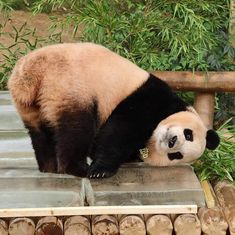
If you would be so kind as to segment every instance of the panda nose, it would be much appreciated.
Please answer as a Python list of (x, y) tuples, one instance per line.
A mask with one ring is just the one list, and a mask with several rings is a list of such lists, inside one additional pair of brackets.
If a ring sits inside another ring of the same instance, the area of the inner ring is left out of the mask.
[(173, 137), (169, 139), (168, 146), (170, 148), (172, 148), (175, 144), (177, 140), (177, 136), (173, 136)]

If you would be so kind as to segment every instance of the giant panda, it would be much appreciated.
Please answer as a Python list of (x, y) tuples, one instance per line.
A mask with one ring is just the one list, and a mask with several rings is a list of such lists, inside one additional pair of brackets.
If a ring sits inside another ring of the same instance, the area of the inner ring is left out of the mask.
[(165, 166), (181, 164), (186, 163), (193, 163), (196, 159), (200, 157), (204, 151), (206, 147), (210, 149), (214, 149), (216, 141), (218, 144), (218, 137), (215, 135), (213, 130), (208, 130), (199, 116), (193, 107), (188, 106), (186, 111), (181, 111), (171, 115), (161, 121), (154, 130), (152, 135), (147, 142), (143, 152), (142, 153), (140, 149), (140, 157), (147, 163), (157, 166)]
[[(174, 145), (179, 147), (180, 143), (176, 138), (173, 129), (172, 134), (166, 135), (164, 140), (169, 148), (169, 154), (165, 154), (165, 164), (183, 160), (185, 155), (189, 158), (196, 158), (201, 151), (195, 152), (194, 146), (204, 149), (206, 145), (211, 149), (216, 148), (219, 143), (219, 138), (215, 131), (204, 129), (197, 130), (202, 122), (186, 103), (175, 94), (165, 82), (142, 69), (128, 60), (102, 46), (91, 43), (63, 43), (65, 44), (51, 45), (38, 49), (21, 58), (17, 63), (11, 74), (8, 85), (16, 107), (30, 136), (40, 171), (47, 172), (67, 173), (77, 176), (95, 178), (109, 177), (115, 174), (122, 163), (131, 159), (138, 155), (138, 150), (147, 145), (152, 152), (146, 162), (154, 165), (158, 165), (162, 157), (158, 148), (152, 146), (159, 141), (161, 141), (162, 129), (157, 125), (164, 121), (168, 123), (168, 129), (171, 128), (171, 122), (177, 119), (181, 120), (181, 130), (188, 130), (186, 137), (198, 133), (198, 138), (204, 138), (194, 145), (193, 137), (186, 138), (186, 142), (190, 143), (189, 148), (179, 154), (180, 150), (174, 149)], [(183, 122), (185, 114), (193, 116), (187, 122)], [(87, 165), (87, 155), (93, 160), (91, 165)], [(177, 122), (174, 128), (177, 129)]]

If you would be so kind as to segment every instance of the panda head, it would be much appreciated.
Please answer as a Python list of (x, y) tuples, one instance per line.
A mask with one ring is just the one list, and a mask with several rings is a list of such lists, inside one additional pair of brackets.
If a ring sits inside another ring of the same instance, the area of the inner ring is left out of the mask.
[(187, 111), (178, 112), (168, 117), (160, 122), (157, 127), (154, 131), (147, 145), (148, 154), (146, 158), (142, 157), (144, 161), (152, 165), (161, 166), (173, 165), (185, 163), (191, 163), (195, 160), (200, 157), (206, 148), (211, 149), (215, 149), (219, 144), (219, 138), (216, 132), (212, 129), (208, 130), (197, 113), (192, 107), (188, 107)]

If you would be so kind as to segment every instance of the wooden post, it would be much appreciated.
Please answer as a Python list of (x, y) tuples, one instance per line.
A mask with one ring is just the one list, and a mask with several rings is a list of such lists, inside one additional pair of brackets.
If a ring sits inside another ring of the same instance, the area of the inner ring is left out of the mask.
[(101, 234), (110, 235), (118, 235), (118, 223), (117, 218), (113, 215), (97, 215), (99, 216), (94, 216), (92, 219), (92, 234), (95, 235), (103, 235)]
[(34, 221), (28, 218), (17, 218), (12, 220), (11, 219), (9, 226), (9, 235), (34, 235), (35, 230), (35, 226)]
[(195, 95), (194, 103), (194, 107), (200, 116), (206, 127), (210, 129), (213, 127), (214, 109), (214, 100), (215, 96), (214, 93), (197, 92)]
[(119, 229), (120, 235), (146, 235), (146, 230), (144, 220), (142, 215), (125, 215), (120, 218), (119, 225)]
[(148, 235), (157, 235), (155, 234), (164, 235), (171, 235), (173, 230), (173, 226), (171, 221), (169, 217), (166, 215), (145, 215), (146, 226), (147, 234)]
[(230, 233), (231, 235), (235, 235), (235, 188), (232, 184), (227, 181), (223, 181), (216, 184), (214, 188), (215, 190), (216, 195), (221, 206), (223, 210), (224, 214), (229, 226)]
[(0, 235), (8, 235), (8, 226), (6, 222), (4, 220), (0, 219)]
[(229, 38), (231, 43), (234, 48), (235, 46), (235, 0), (230, 0), (230, 16), (229, 29), (229, 33), (230, 37)]
[(49, 217), (44, 217), (39, 220), (36, 227), (35, 235), (63, 235), (63, 224), (61, 220), (56, 217), (48, 216)]
[(188, 234), (193, 235), (201, 235), (201, 225), (199, 220), (196, 214), (182, 214), (177, 217), (174, 222), (174, 228), (176, 235), (184, 235)]
[(72, 216), (67, 219), (64, 224), (64, 235), (80, 235), (78, 234), (85, 235), (91, 235), (91, 228), (90, 221), (87, 217), (83, 216)]

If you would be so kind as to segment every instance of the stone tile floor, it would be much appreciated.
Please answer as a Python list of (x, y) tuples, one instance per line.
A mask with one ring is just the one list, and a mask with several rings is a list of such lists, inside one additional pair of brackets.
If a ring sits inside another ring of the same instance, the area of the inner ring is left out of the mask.
[(87, 203), (93, 206), (134, 205), (193, 205), (204, 206), (204, 201), (203, 192), (196, 176), (190, 166), (179, 166), (163, 168), (149, 167), (142, 164), (134, 164), (124, 165), (114, 177), (102, 180), (88, 180), (66, 175), (50, 174), (41, 173), (37, 170), (37, 166), (30, 140), (11, 101), (10, 96), (8, 92), (0, 92), (0, 208), (35, 207), (77, 206), (81, 206)]

